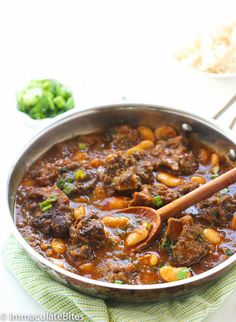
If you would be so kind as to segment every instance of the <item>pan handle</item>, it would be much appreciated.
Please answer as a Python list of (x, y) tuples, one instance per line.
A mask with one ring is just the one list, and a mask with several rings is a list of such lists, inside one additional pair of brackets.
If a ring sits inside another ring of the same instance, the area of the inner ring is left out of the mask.
[[(213, 117), (213, 119), (217, 120), (221, 118), (221, 116), (223, 116), (235, 103), (235, 114), (236, 112), (236, 93), (227, 103), (227, 104), (218, 111)], [(236, 115), (235, 115), (230, 123), (229, 128), (232, 130), (234, 127), (236, 123)]]

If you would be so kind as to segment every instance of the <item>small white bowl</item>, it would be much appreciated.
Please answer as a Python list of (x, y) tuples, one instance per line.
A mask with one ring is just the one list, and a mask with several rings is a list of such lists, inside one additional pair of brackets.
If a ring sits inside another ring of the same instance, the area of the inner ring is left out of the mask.
[(63, 117), (72, 113), (76, 110), (79, 109), (75, 107), (67, 111), (56, 116), (51, 118), (39, 119), (33, 119), (25, 113), (18, 110), (16, 106), (16, 112), (17, 112), (19, 117), (26, 126), (32, 130), (37, 129), (40, 127), (42, 127), (46, 126), (55, 121)]
[[(210, 78), (217, 79), (232, 79), (236, 78), (236, 73), (211, 73), (207, 72), (199, 71), (199, 73), (204, 74), (208, 77)], [(191, 68), (190, 66), (189, 68)], [(193, 67), (192, 69), (194, 69)]]
[(224, 80), (229, 79), (236, 79), (236, 72), (230, 73), (213, 73), (202, 71), (199, 70), (186, 64), (185, 63), (180, 61), (173, 55), (172, 58), (175, 63), (176, 66), (178, 66), (178, 69), (183, 71), (184, 69), (186, 72), (190, 72), (196, 75), (203, 76), (212, 79), (220, 79)]

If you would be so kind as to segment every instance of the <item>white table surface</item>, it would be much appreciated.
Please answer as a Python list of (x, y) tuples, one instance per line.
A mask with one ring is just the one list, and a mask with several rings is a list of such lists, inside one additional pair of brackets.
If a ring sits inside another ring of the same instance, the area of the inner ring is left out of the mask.
[[(2, 246), (10, 233), (5, 195), (6, 178), (12, 161), (27, 140), (31, 138), (36, 129), (25, 122), (15, 107), (15, 92), (30, 79), (55, 78), (69, 85), (75, 94), (78, 109), (97, 105), (124, 102), (124, 96), (128, 102), (143, 102), (182, 108), (210, 118), (236, 92), (236, 79), (224, 80), (209, 79), (202, 75), (180, 68), (170, 56), (171, 49), (196, 30), (231, 15), (234, 1), (209, 2), (207, 8), (204, 1), (121, 1), (74, 1), (46, 0), (36, 1), (27, 0), (16, 1), (10, 0), (0, 3), (0, 78), (1, 100), (0, 135), (1, 157), (0, 185), (1, 205), (0, 245)], [(45, 312), (18, 284), (0, 260), (0, 313), (40, 313)], [(207, 319), (208, 322), (218, 322), (224, 320), (231, 322), (235, 321), (236, 311), (236, 290), (232, 295), (213, 316)], [(224, 127), (236, 112), (235, 105), (224, 121)]]

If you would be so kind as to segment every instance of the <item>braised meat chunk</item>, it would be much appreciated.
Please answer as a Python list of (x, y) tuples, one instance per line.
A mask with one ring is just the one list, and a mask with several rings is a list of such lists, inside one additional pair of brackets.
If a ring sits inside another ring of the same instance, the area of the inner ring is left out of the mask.
[(62, 190), (67, 196), (83, 195), (92, 191), (95, 189), (97, 180), (98, 180), (98, 174), (95, 169), (86, 169), (83, 167), (79, 167), (81, 168), (74, 170), (76, 171), (67, 171), (61, 175), (60, 176), (56, 183), (58, 188)]
[(38, 160), (33, 168), (30, 173), (30, 177), (40, 186), (44, 187), (53, 185), (56, 181), (60, 174), (62, 168), (63, 169), (74, 170), (78, 165), (77, 163), (71, 160), (65, 159), (60, 159), (58, 160), (54, 160), (51, 162), (45, 162), (45, 160)]
[(142, 183), (153, 182), (154, 178), (152, 172), (153, 168), (150, 162), (148, 161), (139, 160), (139, 154), (131, 155), (127, 155), (120, 152), (108, 156), (106, 161), (107, 165), (101, 178), (106, 185), (111, 185), (117, 192), (121, 192), (138, 190), (141, 186)]
[(172, 261), (174, 265), (183, 266), (190, 266), (197, 263), (213, 249), (213, 245), (206, 240), (204, 236), (204, 228), (202, 225), (193, 223), (193, 218), (189, 214), (179, 219), (169, 218), (166, 230), (165, 235), (162, 241), (162, 248), (170, 252), (172, 257)]
[(96, 171), (92, 170), (84, 169), (80, 169), (75, 172), (75, 177), (77, 173), (78, 174), (76, 178), (76, 186), (79, 193), (82, 194), (90, 191), (93, 190), (98, 179), (98, 175)]
[(69, 200), (65, 194), (55, 186), (54, 187), (42, 188), (31, 188), (27, 189), (26, 207), (27, 213), (29, 216), (29, 224), (36, 228), (43, 233), (47, 235), (51, 235), (57, 237), (67, 237), (69, 232), (69, 226), (72, 224), (73, 220), (72, 210), (69, 204)]
[(188, 225), (184, 225), (182, 231), (172, 249), (173, 262), (181, 266), (190, 266), (197, 263), (213, 249), (213, 245), (206, 241), (203, 236), (203, 227), (198, 224), (192, 224)]
[(196, 182), (186, 182), (184, 183), (178, 187), (178, 191), (181, 196), (186, 194), (198, 188), (199, 186), (200, 185)]
[(93, 259), (95, 255), (95, 251), (101, 248), (105, 245), (106, 240), (106, 236), (104, 226), (101, 221), (96, 214), (92, 213), (87, 214), (79, 220), (76, 220), (70, 228), (70, 235), (69, 256), (74, 260), (79, 258), (84, 259)]
[(133, 194), (133, 198), (131, 202), (132, 207), (133, 206), (146, 206), (154, 208), (158, 208), (155, 200), (156, 195), (157, 197), (158, 195), (161, 202), (161, 206), (169, 203), (175, 200), (180, 196), (178, 192), (176, 190), (170, 189), (165, 185), (163, 184), (154, 184), (152, 185), (144, 185), (142, 186), (142, 190), (140, 192), (136, 192)]
[(153, 183), (154, 179), (153, 172), (153, 167), (152, 163), (148, 158), (143, 160), (142, 157), (144, 157), (144, 154), (140, 153), (137, 155), (142, 158), (137, 162), (136, 171), (137, 176), (139, 177), (143, 185), (144, 184)]
[(138, 142), (138, 133), (136, 129), (131, 127), (132, 126), (124, 125), (120, 125), (122, 126), (115, 127), (110, 130), (108, 134), (110, 134), (109, 138), (111, 142), (112, 147), (115, 149), (125, 150), (137, 144)]
[(151, 155), (156, 158), (155, 167), (157, 168), (164, 167), (176, 175), (189, 175), (194, 173), (198, 169), (198, 164), (197, 160), (194, 156), (192, 151), (187, 147), (182, 136), (178, 136), (167, 140), (160, 140), (155, 147), (151, 150)]
[(199, 213), (199, 218), (211, 224), (215, 224), (226, 223), (233, 215), (236, 211), (236, 198), (228, 194), (216, 194), (212, 196), (212, 197), (202, 201), (197, 205)]
[(99, 275), (107, 277), (105, 279), (105, 280), (112, 283), (119, 281), (124, 282), (122, 283), (136, 284), (135, 273), (136, 269), (134, 264), (130, 262), (125, 261), (121, 261), (108, 259), (108, 260), (102, 262), (98, 267), (98, 271)]
[(53, 163), (48, 163), (44, 164), (44, 162), (40, 161), (38, 161), (38, 163), (31, 172), (31, 178), (35, 180), (38, 185), (45, 187), (49, 185), (52, 185), (58, 176), (59, 174)]
[(89, 245), (92, 249), (97, 249), (101, 247), (105, 244), (106, 235), (105, 234), (104, 227), (101, 221), (96, 214), (93, 213), (85, 215), (81, 220), (75, 222), (70, 228), (70, 239), (72, 243), (77, 243)]

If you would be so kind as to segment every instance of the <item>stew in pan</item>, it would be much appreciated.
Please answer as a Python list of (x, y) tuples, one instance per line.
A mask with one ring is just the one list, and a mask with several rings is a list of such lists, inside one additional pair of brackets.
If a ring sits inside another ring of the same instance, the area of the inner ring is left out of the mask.
[(129, 125), (119, 125), (94, 134), (82, 135), (53, 146), (49, 151), (34, 163), (25, 175), (17, 191), (15, 203), (16, 224), (21, 234), (35, 250), (57, 265), (72, 272), (94, 279), (121, 284), (149, 284), (176, 281), (204, 272), (224, 261), (236, 251), (236, 207), (235, 184), (183, 212), (178, 218), (170, 218), (152, 244), (140, 251), (126, 252), (127, 247), (132, 247), (147, 238), (153, 224), (151, 219), (120, 210), (134, 206), (144, 206), (158, 209), (230, 169), (231, 165), (221, 156), (195, 139), (188, 137), (170, 125), (161, 126), (153, 130), (145, 126), (133, 127)]

